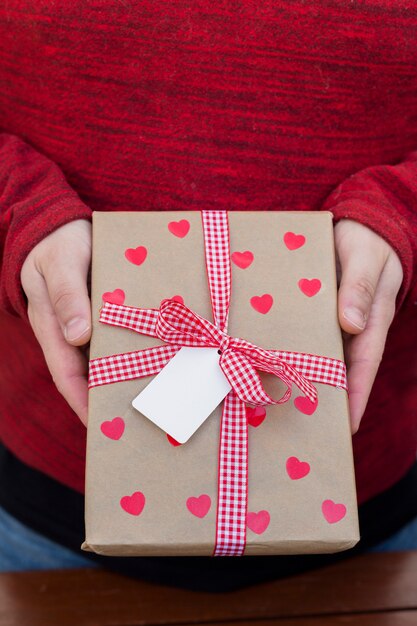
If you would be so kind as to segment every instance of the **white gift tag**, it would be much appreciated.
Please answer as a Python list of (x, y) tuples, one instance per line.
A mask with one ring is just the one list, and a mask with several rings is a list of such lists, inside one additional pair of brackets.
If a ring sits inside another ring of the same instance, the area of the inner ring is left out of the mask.
[(133, 407), (139, 411), (173, 438), (180, 443), (185, 443), (221, 402), (231, 390), (231, 386), (222, 371), (219, 364), (220, 357), (217, 348), (193, 348), (183, 347), (178, 352), (149, 384), (132, 402)]

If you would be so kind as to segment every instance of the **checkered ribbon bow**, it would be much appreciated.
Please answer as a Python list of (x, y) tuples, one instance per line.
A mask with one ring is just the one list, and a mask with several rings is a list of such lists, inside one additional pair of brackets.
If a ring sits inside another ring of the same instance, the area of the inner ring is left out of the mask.
[[(163, 340), (165, 345), (134, 352), (119, 354), (90, 360), (89, 387), (134, 379), (157, 374), (183, 346), (219, 348), (220, 365), (232, 388), (224, 402), (221, 428), (215, 556), (238, 556), (243, 554), (246, 543), (248, 448), (246, 403), (257, 406), (285, 403), (290, 397), (293, 382), (314, 404), (317, 400), (317, 391), (310, 381), (323, 383), (347, 389), (345, 364), (341, 361), (317, 355), (275, 350), (265, 350), (243, 339), (231, 337), (226, 333), (229, 308), (231, 279), (229, 239), (227, 211), (202, 211), (207, 270), (213, 310), (214, 323), (200, 316), (181, 303), (170, 299), (163, 300), (159, 309), (143, 309), (108, 303), (104, 304), (100, 314), (100, 322), (129, 329)], [(281, 398), (275, 400), (264, 390), (257, 370), (278, 376), (287, 387)]]

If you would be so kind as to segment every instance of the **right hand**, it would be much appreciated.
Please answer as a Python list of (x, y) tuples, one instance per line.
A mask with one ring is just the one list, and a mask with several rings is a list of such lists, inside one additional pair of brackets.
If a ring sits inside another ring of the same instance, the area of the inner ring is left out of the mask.
[(62, 226), (49, 235), (33, 248), (26, 258), (21, 271), (21, 283), (28, 300), (28, 318), (45, 357), (46, 362), (56, 387), (84, 424), (87, 424), (87, 401), (88, 395), (87, 378), (88, 364), (84, 346), (89, 342), (91, 335), (91, 312), (87, 282), (91, 258), (91, 224), (87, 220), (79, 219)]

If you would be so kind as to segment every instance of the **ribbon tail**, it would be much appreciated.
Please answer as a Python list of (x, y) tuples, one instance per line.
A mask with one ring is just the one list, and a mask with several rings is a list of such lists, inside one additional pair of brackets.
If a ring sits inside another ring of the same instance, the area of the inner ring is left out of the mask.
[(173, 358), (180, 348), (179, 346), (169, 345), (164, 345), (137, 351), (112, 355), (100, 358), (92, 359), (89, 364), (89, 376), (88, 387), (91, 388), (98, 386), (140, 378), (156, 374)]
[(301, 374), (294, 368), (286, 364), (284, 367), (284, 372), (279, 376), (288, 384), (289, 383), (291, 390), (291, 383), (294, 383), (300, 390), (312, 403), (316, 403), (318, 395), (315, 387), (306, 377)]
[(240, 556), (244, 553), (246, 542), (246, 528), (248, 485), (248, 425), (245, 405), (232, 390), (225, 399), (221, 424), (218, 479), (218, 496), (216, 534), (216, 541), (213, 556)]

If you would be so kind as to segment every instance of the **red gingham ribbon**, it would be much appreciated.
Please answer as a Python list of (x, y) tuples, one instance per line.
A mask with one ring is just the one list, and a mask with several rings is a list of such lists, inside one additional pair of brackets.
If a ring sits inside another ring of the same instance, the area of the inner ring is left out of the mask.
[[(101, 309), (100, 322), (130, 329), (139, 333), (162, 339), (166, 345), (123, 354), (118, 354), (91, 360), (89, 371), (89, 388), (156, 374), (163, 368), (182, 346), (219, 348), (220, 353), (220, 366), (233, 389), (224, 400), (220, 439), (218, 483), (218, 504), (214, 556), (238, 556), (243, 554), (246, 542), (248, 443), (246, 404), (260, 405), (281, 404), (290, 398), (293, 382), (314, 403), (317, 399), (317, 391), (310, 381), (323, 383), (347, 389), (345, 364), (338, 360), (316, 355), (275, 350), (265, 350), (243, 339), (231, 337), (226, 333), (229, 308), (231, 283), (229, 237), (227, 211), (202, 211), (205, 242), (206, 262), (213, 312), (214, 324), (194, 312), (184, 305), (174, 300), (163, 300), (159, 309), (143, 309), (107, 303)], [(275, 400), (264, 390), (257, 370), (273, 374), (281, 379), (287, 387), (281, 398)]]

